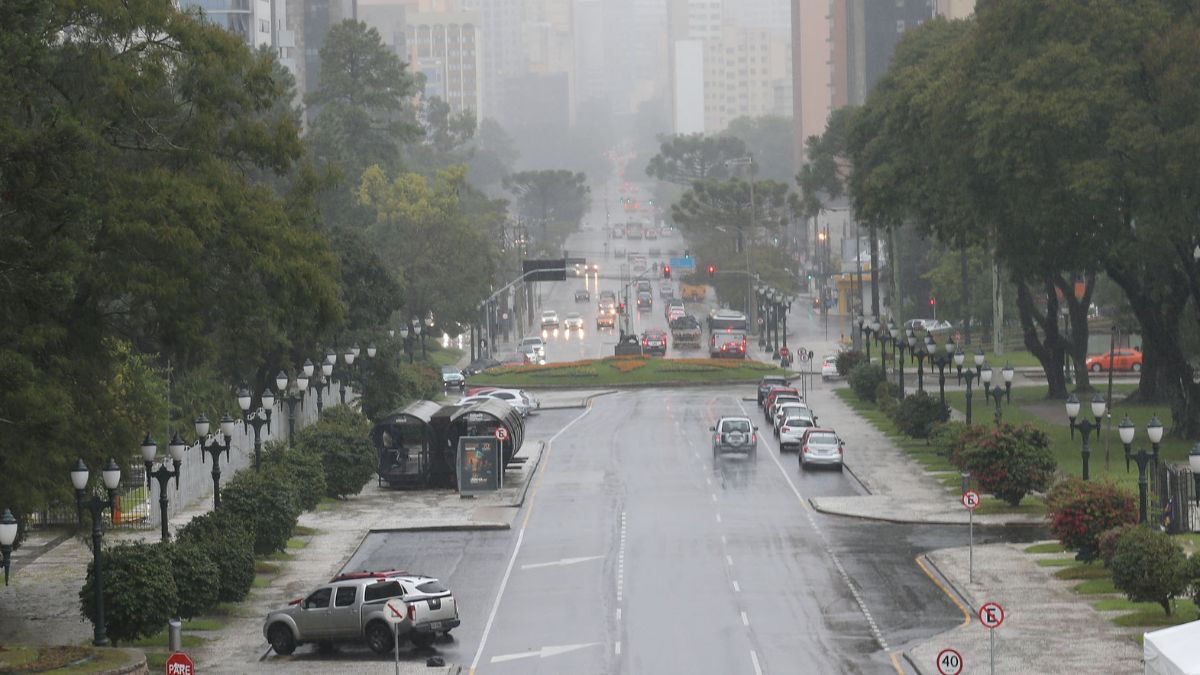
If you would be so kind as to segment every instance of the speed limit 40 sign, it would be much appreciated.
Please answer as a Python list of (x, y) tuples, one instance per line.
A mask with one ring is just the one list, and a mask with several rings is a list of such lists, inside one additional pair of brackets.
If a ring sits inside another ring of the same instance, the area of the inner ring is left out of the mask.
[(959, 675), (963, 669), (963, 661), (961, 655), (956, 650), (947, 648), (939, 652), (936, 658), (936, 664), (939, 675)]

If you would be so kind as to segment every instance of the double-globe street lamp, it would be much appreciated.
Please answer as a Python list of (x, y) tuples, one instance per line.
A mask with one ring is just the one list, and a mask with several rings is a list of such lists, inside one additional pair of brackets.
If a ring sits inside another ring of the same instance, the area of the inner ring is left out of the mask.
[(297, 406), (302, 405), (307, 391), (312, 369), (311, 361), (307, 361), (305, 366), (298, 372), (293, 386), (289, 386), (291, 381), (285, 370), (281, 370), (277, 375), (275, 382), (282, 401), (288, 407), (288, 445), (292, 448), (295, 429), (295, 410)]
[(273, 408), (275, 403), (275, 397), (269, 388), (264, 389), (260, 397), (260, 405), (255, 410), (251, 410), (253, 403), (252, 397), (248, 389), (243, 388), (238, 391), (238, 403), (243, 413), (243, 427), (252, 427), (254, 431), (254, 466), (256, 471), (260, 470), (261, 462), (261, 430), (263, 426), (267, 427), (269, 434)]
[(169, 454), (174, 468), (167, 468), (166, 457), (158, 462), (157, 469), (154, 466), (158, 448), (156, 441), (147, 433), (140, 447), (145, 467), (147, 486), (152, 478), (158, 482), (159, 490), (159, 504), (162, 542), (169, 541), (168, 518), (168, 504), (167, 489), (170, 479), (175, 477), (178, 492), (180, 469), (184, 454), (187, 447), (177, 433), (168, 445)]
[(918, 339), (912, 329), (908, 329), (907, 334), (907, 339), (910, 350), (910, 357), (916, 359), (918, 363), (918, 393), (924, 393), (923, 386), (923, 379), (924, 363), (925, 359), (931, 355), (931, 348), (932, 339), (926, 334), (923, 339)]
[(1148, 490), (1147, 467), (1152, 462), (1157, 467), (1159, 448), (1163, 433), (1163, 428), (1157, 417), (1153, 417), (1146, 427), (1147, 435), (1152, 445), (1152, 452), (1148, 452), (1143, 448), (1139, 448), (1136, 453), (1131, 454), (1132, 444), (1137, 430), (1127, 414), (1118, 426), (1119, 436), (1124, 446), (1127, 468), (1131, 457), (1137, 464), (1139, 471), (1138, 485), (1139, 495), (1139, 524), (1145, 525), (1148, 520)]
[[(202, 464), (205, 455), (211, 456), (213, 467), (211, 473), (213, 479), (214, 493), (214, 509), (220, 509), (220, 480), (221, 476), (220, 461), (220, 454), (224, 452), (229, 462), (233, 434), (236, 422), (230, 415), (224, 414), (219, 422), (219, 434), (209, 434), (210, 422), (203, 413), (194, 422), (194, 427), (197, 438), (196, 444), (201, 452)], [(176, 441), (177, 437), (171, 441), (173, 445)]]
[(944, 345), (938, 346), (930, 356), (932, 366), (937, 367), (938, 371), (939, 389), (939, 394), (941, 405), (945, 408), (945, 368), (953, 363), (958, 353), (956, 343), (951, 339), (946, 341)]
[(1091, 411), (1095, 421), (1085, 418), (1079, 422), (1075, 422), (1082, 406), (1073, 392), (1065, 403), (1072, 437), (1077, 428), (1081, 433), (1082, 447), (1082, 477), (1084, 481), (1090, 480), (1089, 471), (1090, 448), (1089, 443), (1090, 434), (1094, 431), (1098, 433), (1101, 427), (1101, 421), (1106, 409), (1106, 404), (1103, 396), (1097, 393), (1091, 403)]
[(893, 355), (899, 357), (897, 362), (898, 380), (901, 401), (905, 395), (905, 389), (904, 368), (906, 356), (906, 352), (909, 348), (909, 336), (912, 330), (907, 330), (903, 332), (893, 330)]
[(114, 459), (110, 458), (102, 471), (102, 480), (107, 495), (103, 498), (87, 490), (90, 472), (81, 458), (70, 472), (73, 486), (75, 490), (77, 508), (81, 510), (85, 508), (90, 512), (92, 520), (93, 578), (94, 602), (94, 630), (93, 645), (105, 647), (108, 643), (104, 613), (102, 552), (103, 524), (103, 514), (105, 509), (112, 511), (115, 506), (116, 491), (119, 486), (121, 471)]
[[(401, 324), (399, 330), (405, 344), (405, 349), (408, 354), (410, 365), (414, 360), (414, 355), (413, 340), (420, 336), (422, 332), (422, 323), (419, 318), (413, 317), (410, 322)], [(491, 349), (491, 345), (489, 345), (489, 350)]]

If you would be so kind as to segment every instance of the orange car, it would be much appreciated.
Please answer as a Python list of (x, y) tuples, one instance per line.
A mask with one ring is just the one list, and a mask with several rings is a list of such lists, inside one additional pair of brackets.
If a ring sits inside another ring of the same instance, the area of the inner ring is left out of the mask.
[(1130, 370), (1138, 373), (1142, 367), (1143, 354), (1138, 350), (1131, 348), (1118, 348), (1118, 349), (1096, 356), (1089, 357), (1086, 362), (1087, 368), (1093, 372), (1101, 372), (1111, 368), (1115, 370)]

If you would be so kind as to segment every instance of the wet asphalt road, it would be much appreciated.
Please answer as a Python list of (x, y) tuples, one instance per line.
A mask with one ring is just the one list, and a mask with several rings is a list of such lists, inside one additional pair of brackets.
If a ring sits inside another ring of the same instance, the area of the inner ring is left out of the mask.
[[(545, 411), (529, 421), (540, 437), (556, 434), (512, 531), (387, 534), (368, 537), (347, 569), (401, 567), (437, 576), (447, 582), (460, 601), (463, 625), (434, 649), (448, 660), (488, 673), (797, 673), (873, 673), (894, 671), (886, 647), (898, 648), (961, 624), (962, 615), (913, 561), (924, 550), (965, 544), (963, 527), (905, 526), (823, 516), (810, 511), (807, 497), (861, 493), (852, 476), (835, 471), (798, 472), (794, 454), (779, 455), (768, 430), (756, 462), (743, 457), (712, 458), (707, 428), (717, 416), (747, 410), (756, 418), (751, 388), (719, 390), (645, 390), (600, 397), (589, 411)], [(998, 536), (977, 530), (977, 542)]]

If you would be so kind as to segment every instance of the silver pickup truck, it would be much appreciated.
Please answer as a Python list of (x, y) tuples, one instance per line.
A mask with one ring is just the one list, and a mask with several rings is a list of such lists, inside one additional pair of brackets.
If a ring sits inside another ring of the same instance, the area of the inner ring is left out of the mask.
[(435, 578), (396, 571), (384, 572), (363, 572), (340, 575), (316, 589), (306, 597), (293, 600), (287, 607), (270, 612), (263, 623), (264, 636), (278, 655), (289, 655), (301, 644), (312, 643), (326, 645), (338, 642), (363, 641), (377, 654), (386, 654), (394, 648), (394, 629), (385, 616), (388, 600), (402, 599), (407, 609), (396, 630), (402, 640), (408, 639), (417, 647), (430, 646), (438, 634), (445, 634), (460, 624), (456, 602), (452, 594)]

